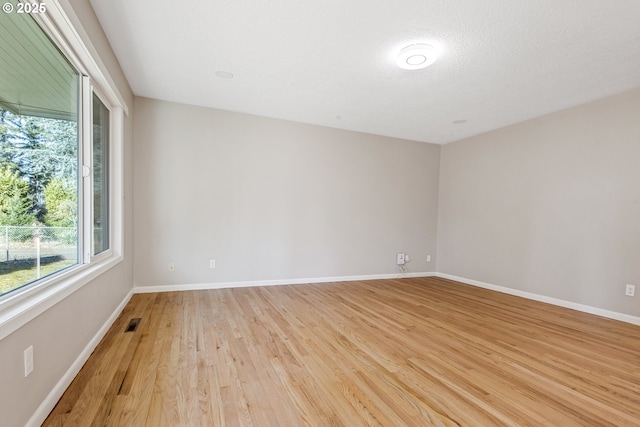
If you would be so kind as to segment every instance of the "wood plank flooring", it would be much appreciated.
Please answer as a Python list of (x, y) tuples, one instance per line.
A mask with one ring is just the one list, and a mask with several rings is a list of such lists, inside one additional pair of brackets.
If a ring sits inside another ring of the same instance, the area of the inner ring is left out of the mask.
[[(640, 426), (640, 327), (477, 288), (438, 278), (419, 278), (135, 295), (44, 423), (48, 427), (128, 426), (132, 427), (255, 426)], [(142, 318), (136, 332), (124, 333), (130, 318)]]

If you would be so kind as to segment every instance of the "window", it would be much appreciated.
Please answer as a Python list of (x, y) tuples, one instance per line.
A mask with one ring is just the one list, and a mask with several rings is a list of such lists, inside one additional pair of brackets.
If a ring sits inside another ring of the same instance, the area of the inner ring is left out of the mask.
[(99, 254), (109, 249), (109, 131), (109, 111), (96, 94), (93, 94), (93, 142), (92, 146), (93, 156), (93, 238), (94, 244), (93, 255)]
[[(61, 291), (73, 285), (80, 286), (121, 259), (122, 231), (121, 193), (122, 189), (122, 130), (123, 104), (120, 96), (110, 83), (110, 79), (91, 57), (76, 31), (69, 26), (61, 8), (55, 0), (47, 3), (47, 13), (38, 15), (0, 13), (0, 157), (0, 319), (7, 304), (22, 303), (45, 287), (55, 287)], [(50, 298), (51, 292), (41, 292), (44, 298)]]
[(77, 264), (79, 259), (78, 207), (80, 202), (78, 169), (79, 149), (79, 99), (80, 75), (29, 15), (1, 13), (0, 21), (0, 95), (0, 295), (13, 291), (37, 280)]

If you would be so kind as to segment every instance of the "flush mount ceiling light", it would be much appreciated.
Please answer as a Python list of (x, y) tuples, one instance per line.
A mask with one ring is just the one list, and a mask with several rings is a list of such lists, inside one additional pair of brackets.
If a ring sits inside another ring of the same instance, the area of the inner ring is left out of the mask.
[(433, 64), (437, 58), (437, 52), (435, 48), (428, 44), (412, 44), (402, 49), (398, 55), (396, 63), (400, 68), (408, 70), (415, 70), (425, 68)]

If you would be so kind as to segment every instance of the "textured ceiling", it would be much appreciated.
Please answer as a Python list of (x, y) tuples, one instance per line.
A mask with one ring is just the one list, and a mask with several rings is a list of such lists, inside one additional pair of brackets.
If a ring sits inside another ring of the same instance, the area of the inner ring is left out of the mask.
[[(136, 95), (333, 127), (440, 144), (471, 136), (640, 86), (640, 1), (632, 0), (207, 0), (181, 2), (164, 0), (90, 0)], [(426, 70), (408, 71), (397, 68), (394, 56), (402, 47), (415, 42), (430, 42), (440, 50), (439, 60)], [(216, 71), (228, 71), (235, 76), (229, 80), (216, 76)]]

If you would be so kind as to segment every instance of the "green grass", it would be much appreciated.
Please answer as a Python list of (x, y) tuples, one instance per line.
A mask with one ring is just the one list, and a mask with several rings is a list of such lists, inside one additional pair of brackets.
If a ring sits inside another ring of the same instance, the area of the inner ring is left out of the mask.
[[(37, 275), (35, 263), (31, 264), (17, 263), (0, 263), (0, 295), (4, 294), (10, 291), (33, 281), (37, 280)], [(40, 276), (43, 277), (75, 264), (76, 260), (61, 260), (43, 264), (41, 264), (40, 272)]]

